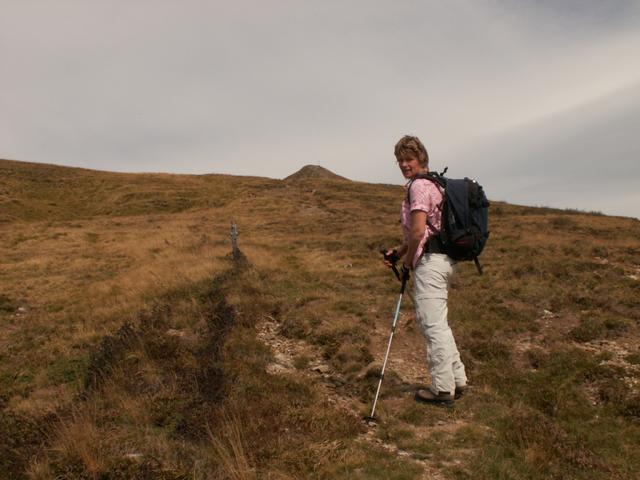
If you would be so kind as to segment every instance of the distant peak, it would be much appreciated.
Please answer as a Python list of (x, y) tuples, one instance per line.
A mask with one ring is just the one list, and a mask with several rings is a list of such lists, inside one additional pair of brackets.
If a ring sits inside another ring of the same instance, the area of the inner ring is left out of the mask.
[(340, 176), (321, 166), (317, 165), (306, 165), (299, 170), (293, 174), (285, 178), (284, 180), (294, 180), (296, 181), (308, 179), (330, 179), (349, 180), (344, 177)]

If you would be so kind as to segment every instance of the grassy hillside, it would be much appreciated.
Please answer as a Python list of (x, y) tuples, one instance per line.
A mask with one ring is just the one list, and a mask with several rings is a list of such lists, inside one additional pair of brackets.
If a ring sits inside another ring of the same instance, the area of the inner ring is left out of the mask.
[[(386, 344), (398, 285), (379, 260), (378, 247), (399, 241), (398, 204), (403, 195), (401, 187), (352, 182), (329, 175), (298, 175), (286, 181), (217, 175), (119, 174), (0, 160), (0, 478), (327, 479), (343, 478), (450, 479), (637, 478), (640, 462), (640, 226), (637, 220), (496, 203), (491, 208), (491, 239), (482, 258), (486, 274), (479, 278), (472, 265), (460, 264), (450, 295), (450, 320), (471, 380), (472, 390), (450, 411), (413, 402), (413, 389), (428, 382), (423, 341), (414, 323), (411, 300), (404, 303), (379, 406), (377, 427), (361, 421), (370, 406)], [(241, 258), (232, 259), (228, 232), (232, 219), (238, 223)]]
[(0, 223), (22, 220), (71, 220), (101, 216), (123, 216), (160, 213), (174, 213), (200, 207), (222, 207), (230, 203), (239, 195), (245, 195), (247, 185), (259, 190), (274, 185), (273, 180), (223, 175), (208, 175), (134, 174), (104, 172), (42, 164), (0, 160)]

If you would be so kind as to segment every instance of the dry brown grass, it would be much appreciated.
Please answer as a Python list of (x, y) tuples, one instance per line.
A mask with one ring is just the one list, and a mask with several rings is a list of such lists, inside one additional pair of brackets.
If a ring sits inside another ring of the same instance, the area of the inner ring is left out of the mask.
[[(0, 344), (30, 355), (27, 359), (21, 356), (15, 358), (16, 363), (7, 365), (8, 369), (19, 370), (18, 363), (36, 370), (29, 374), (36, 381), (30, 386), (37, 390), (51, 387), (50, 376), (42, 375), (42, 369), (64, 358), (72, 357), (118, 326), (127, 318), (153, 301), (154, 294), (211, 276), (224, 267), (227, 248), (220, 244), (224, 231), (215, 239), (201, 213), (183, 218), (129, 219), (116, 226), (101, 220), (84, 222), (81, 226), (71, 228), (53, 227), (53, 235), (36, 235), (43, 225), (26, 223), (15, 225), (10, 235), (3, 236), (0, 251), (4, 278), (7, 284), (2, 293), (12, 299), (24, 310), (3, 318), (3, 338)], [(99, 246), (85, 238), (87, 229), (99, 237)], [(14, 238), (23, 236), (33, 239), (13, 246)], [(66, 371), (62, 375), (73, 376), (74, 371)], [(201, 222), (195, 230), (195, 222)]]
[(251, 480), (256, 478), (255, 470), (251, 467), (247, 452), (246, 444), (242, 430), (241, 421), (237, 414), (224, 412), (223, 419), (219, 431), (214, 432), (209, 426), (207, 429), (208, 433), (214, 453), (217, 462), (220, 466), (224, 476), (230, 480)]
[(104, 468), (106, 463), (105, 455), (108, 455), (103, 446), (104, 435), (95, 424), (96, 412), (86, 408), (74, 413), (59, 424), (55, 434), (56, 442), (52, 450), (69, 462), (77, 461), (90, 477), (95, 479)]
[[(397, 242), (399, 187), (314, 178), (292, 182), (224, 176), (125, 175), (0, 161), (0, 278), (0, 426), (6, 434), (0, 443), (0, 469), (12, 478), (385, 478), (408, 479), (438, 472), (446, 478), (634, 478), (638, 466), (638, 384), (639, 320), (640, 224), (635, 220), (495, 203), (492, 208), (490, 241), (482, 259), (487, 274), (479, 278), (471, 265), (461, 265), (451, 293), (450, 318), (474, 388), (450, 413), (413, 403), (411, 388), (427, 381), (423, 341), (414, 325), (411, 301), (404, 303), (379, 406), (380, 428), (370, 436), (357, 416), (368, 411), (376, 382), (375, 373), (384, 353), (397, 285), (380, 263), (378, 246)], [(229, 257), (228, 228), (232, 217), (240, 225), (240, 243), (248, 263), (234, 264)], [(266, 319), (278, 327), (268, 346), (255, 336)], [(293, 368), (270, 368), (288, 358)]]

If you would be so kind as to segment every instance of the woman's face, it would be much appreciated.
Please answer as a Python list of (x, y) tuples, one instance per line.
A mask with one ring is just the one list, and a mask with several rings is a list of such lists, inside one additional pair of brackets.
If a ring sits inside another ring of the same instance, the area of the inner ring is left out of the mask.
[(405, 155), (402, 159), (398, 160), (398, 165), (404, 177), (407, 179), (413, 178), (420, 173), (424, 171), (423, 167), (420, 165), (419, 161), (415, 156), (409, 155)]

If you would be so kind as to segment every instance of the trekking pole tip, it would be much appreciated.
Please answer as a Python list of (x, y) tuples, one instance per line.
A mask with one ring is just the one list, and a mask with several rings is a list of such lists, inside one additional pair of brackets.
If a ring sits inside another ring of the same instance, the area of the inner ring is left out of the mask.
[(369, 415), (365, 415), (363, 418), (364, 423), (368, 425), (369, 426), (376, 426), (378, 425), (377, 420), (376, 418)]

